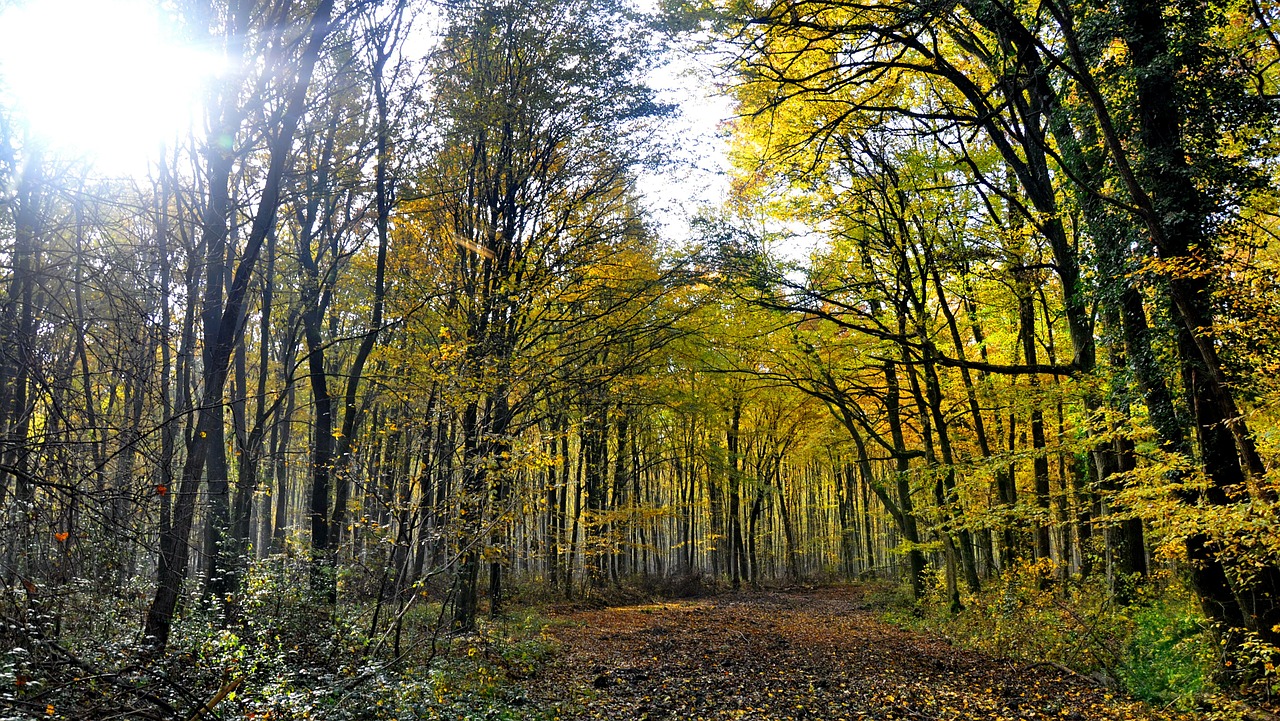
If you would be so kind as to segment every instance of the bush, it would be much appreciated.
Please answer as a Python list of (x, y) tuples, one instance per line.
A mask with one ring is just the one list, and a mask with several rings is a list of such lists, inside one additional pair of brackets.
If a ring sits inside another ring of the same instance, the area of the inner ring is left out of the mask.
[(227, 719), (531, 719), (526, 700), (513, 681), (536, 673), (553, 652), (551, 641), (542, 632), (546, 622), (535, 612), (521, 611), (482, 625), (477, 633), (452, 639), (436, 632), (442, 606), (427, 602), (425, 589), (402, 617), (402, 656), (395, 657), (389, 627), (395, 609), (383, 606), (378, 630), (371, 635), (374, 601), (344, 592), (336, 605), (311, 590), (309, 563), (302, 557), (283, 554), (249, 565), (244, 575), (234, 618), (228, 623), (218, 599), (203, 599), (193, 587), (175, 620), (168, 650), (157, 658), (141, 640), (137, 621), (146, 609), (147, 588), (126, 588), (114, 597), (69, 583), (57, 597), (40, 591), (39, 604), (28, 601), (28, 594), (0, 589), (0, 721), (29, 718), (186, 717), (225, 690), (211, 717)]
[(1123, 662), (1117, 669), (1119, 680), (1131, 694), (1146, 701), (1186, 707), (1212, 685), (1212, 675), (1218, 661), (1217, 644), (1200, 614), (1188, 607), (1186, 600), (1173, 593), (1166, 594), (1131, 608), (1131, 634)]
[(240, 623), (231, 629), (219, 629), (211, 614), (198, 611), (186, 615), (173, 636), (184, 644), (173, 652), (192, 661), (191, 669), (200, 669), (204, 687), (215, 690), (228, 679), (242, 675), (245, 681), (221, 708), (229, 718), (316, 719), (485, 719), (527, 718), (526, 701), (510, 681), (535, 673), (551, 652), (550, 642), (540, 633), (545, 623), (537, 614), (521, 611), (495, 622), (483, 623), (476, 634), (451, 639), (438, 634), (435, 625), (441, 617), (441, 605), (419, 602), (404, 616), (405, 655), (393, 659), (390, 643), (380, 643), (382, 632), (368, 636), (373, 604), (364, 601), (333, 606), (309, 591), (307, 563), (280, 555), (259, 563), (246, 575)]
[(953, 615), (940, 588), (915, 607), (902, 604), (886, 612), (887, 620), (900, 626), (926, 630), (943, 635), (960, 646), (989, 654), (1029, 662), (1053, 661), (1105, 683), (1116, 683), (1133, 696), (1149, 702), (1189, 710), (1214, 691), (1214, 674), (1219, 656), (1217, 643), (1191, 592), (1170, 573), (1154, 573), (1136, 592), (1134, 602), (1127, 606), (1117, 605), (1100, 576), (1062, 584), (1043, 561), (1011, 568), (977, 595), (965, 596), (965, 610)]

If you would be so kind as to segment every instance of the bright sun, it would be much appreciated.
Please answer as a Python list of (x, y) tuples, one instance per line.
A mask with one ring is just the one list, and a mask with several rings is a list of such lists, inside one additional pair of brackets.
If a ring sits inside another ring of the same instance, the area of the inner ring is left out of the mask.
[(180, 41), (171, 19), (161, 12), (158, 0), (30, 0), (10, 4), (0, 12), (0, 108), (15, 115), (37, 139), (60, 151), (86, 156), (104, 173), (128, 173), (142, 169), (161, 144), (186, 133), (196, 115), (201, 88), (218, 70), (217, 58)]

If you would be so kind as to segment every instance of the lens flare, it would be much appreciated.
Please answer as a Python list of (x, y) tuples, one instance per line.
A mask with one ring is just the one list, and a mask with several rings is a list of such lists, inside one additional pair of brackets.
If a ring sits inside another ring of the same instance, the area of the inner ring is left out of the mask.
[(203, 84), (220, 69), (216, 56), (181, 40), (174, 18), (162, 11), (158, 3), (139, 0), (32, 0), (10, 5), (0, 13), (0, 106), (45, 145), (67, 153), (86, 156), (103, 173), (124, 173), (143, 167), (160, 145), (186, 133), (196, 117)]

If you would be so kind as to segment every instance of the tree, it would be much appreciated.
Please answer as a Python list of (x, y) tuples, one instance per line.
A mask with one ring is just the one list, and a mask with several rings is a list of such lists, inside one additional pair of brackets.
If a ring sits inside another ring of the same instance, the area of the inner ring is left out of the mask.
[[(515, 423), (536, 404), (538, 395), (529, 386), (528, 352), (549, 330), (542, 302), (561, 276), (572, 276), (600, 248), (626, 233), (632, 221), (628, 200), (629, 166), (640, 158), (633, 149), (641, 121), (658, 111), (637, 80), (637, 27), (620, 5), (520, 0), (507, 3), (451, 6), (447, 31), (434, 69), (434, 115), (438, 147), (432, 175), (421, 190), (440, 218), (436, 226), (452, 247), (449, 277), (455, 296), (448, 313), (448, 337), (460, 346), (458, 385), (452, 396), (461, 437), (462, 550), (454, 624), (469, 629), (474, 623), (486, 508), (505, 500), (512, 478), (503, 458), (510, 454)], [(491, 593), (500, 600), (499, 575), (491, 578)]]
[[(1220, 34), (1221, 27), (1265, 27), (1268, 18), (1244, 8), (1197, 9), (1172, 19), (1167, 3), (1120, 3), (1116, 23), (1103, 10), (1060, 2), (1045, 6), (1046, 16), (1002, 3), (967, 3), (944, 7), (905, 2), (867, 8), (815, 1), (733, 6), (747, 21), (740, 26), (744, 106), (751, 117), (770, 121), (760, 156), (793, 164), (796, 182), (810, 182), (850, 136), (912, 136), (933, 147), (928, 153), (961, 166), (996, 218), (1003, 215), (1032, 231), (1051, 254), (1074, 360), (1055, 373), (1082, 376), (1123, 370), (1099, 368), (1087, 301), (1096, 297), (1124, 347), (1110, 356), (1133, 372), (1165, 454), (1190, 455), (1172, 393), (1152, 348), (1162, 340), (1149, 327), (1149, 301), (1133, 283), (1132, 267), (1152, 268), (1165, 292), (1185, 407), (1194, 418), (1195, 452), (1210, 486), (1204, 499), (1226, 509), (1251, 478), (1263, 479), (1265, 467), (1225, 374), (1214, 334), (1213, 275), (1202, 271), (1229, 246), (1234, 219), (1260, 186), (1261, 176), (1248, 165), (1267, 162), (1267, 152), (1254, 142), (1275, 117), (1264, 90), (1245, 78), (1263, 78), (1269, 50), (1264, 33)], [(1206, 529), (1186, 535), (1186, 554), (1207, 614), (1227, 629), (1242, 629), (1268, 640), (1275, 597), (1273, 561), (1238, 556)], [(1098, 425), (1092, 450), (1094, 488), (1116, 499), (1132, 473), (1131, 453), (1106, 425)], [(1108, 534), (1119, 580), (1144, 569), (1142, 527), (1130, 518)], [(1042, 518), (1050, 508), (1043, 413), (1031, 411), (1034, 487)], [(1029, 288), (1024, 284), (1021, 304), (1023, 364), (1040, 367)], [(1129, 401), (1086, 393), (1082, 398), (1086, 417), (1101, 418)], [(1053, 546), (1041, 520), (1036, 551), (1044, 556)], [(1091, 256), (1069, 241), (1072, 229), (1091, 243)], [(947, 365), (978, 371), (973, 361), (937, 358)], [(1200, 493), (1175, 493), (1188, 513)], [(929, 390), (928, 351), (920, 358)]]
[[(195, 432), (187, 444), (187, 455), (177, 489), (171, 527), (161, 536), (159, 574), (156, 594), (147, 615), (145, 631), (159, 649), (166, 644), (189, 555), (188, 542), (201, 475), (212, 445), (221, 436), (223, 399), (231, 355), (237, 343), (253, 271), (264, 243), (275, 224), (285, 168), (293, 148), (293, 138), (304, 110), (310, 79), (330, 29), (333, 0), (321, 0), (314, 10), (298, 20), (305, 39), (295, 60), (274, 55), (266, 70), (268, 83), (279, 83), (283, 100), (268, 140), (269, 159), (257, 211), (224, 303), (222, 296), (221, 256), (228, 231), (230, 155), (222, 144), (224, 137), (236, 138), (243, 112), (239, 104), (239, 87), (229, 83), (213, 106), (221, 116), (215, 126), (232, 132), (214, 134), (207, 152), (206, 180), (209, 191), (201, 216), (202, 242), (211, 260), (206, 282), (205, 309), (205, 352), (201, 395)], [(249, 26), (248, 8), (237, 6), (229, 17), (228, 37), (234, 45), (242, 42)], [(225, 528), (229, 520), (215, 508), (213, 522)], [(211, 487), (210, 496), (225, 495), (225, 486)], [(267, 37), (278, 43), (283, 39), (273, 34)], [(232, 51), (233, 58), (244, 53)]]

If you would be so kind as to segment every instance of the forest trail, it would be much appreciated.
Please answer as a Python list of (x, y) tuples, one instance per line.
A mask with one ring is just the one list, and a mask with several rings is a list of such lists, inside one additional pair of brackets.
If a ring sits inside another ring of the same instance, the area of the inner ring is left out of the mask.
[[(562, 647), (557, 660), (531, 685), (530, 700), (542, 707), (576, 708), (559, 718), (592, 719), (809, 719), (833, 721), (840, 719), (1169, 719), (1178, 717), (1121, 698), (1090, 680), (1048, 665), (1028, 665), (960, 650), (941, 639), (898, 629), (879, 621), (876, 612), (868, 609), (856, 588), (833, 588), (802, 592), (747, 592), (701, 599), (562, 613), (549, 632)], [(567, 702), (572, 692), (578, 704)]]

